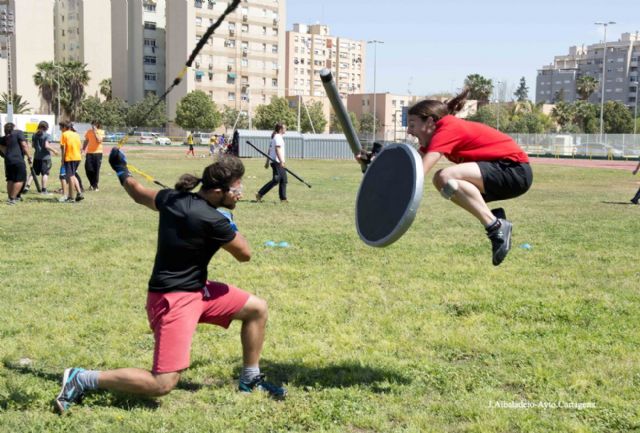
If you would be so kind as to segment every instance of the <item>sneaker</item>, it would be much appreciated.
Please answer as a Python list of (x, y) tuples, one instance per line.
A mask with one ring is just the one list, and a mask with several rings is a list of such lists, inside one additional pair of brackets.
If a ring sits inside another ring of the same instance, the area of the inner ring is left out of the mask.
[(255, 196), (256, 202), (262, 202), (262, 198), (263, 196), (258, 193), (257, 192)]
[(246, 383), (240, 380), (238, 388), (240, 392), (245, 392), (249, 393), (255, 390), (263, 391), (268, 393), (270, 397), (277, 399), (284, 399), (287, 394), (286, 388), (277, 386), (268, 382), (264, 380), (265, 376), (264, 374), (260, 374), (253, 379), (250, 383)]
[(29, 192), (30, 188), (29, 186), (25, 186), (22, 191), (22, 193), (26, 193)]
[(14, 199), (8, 199), (6, 202), (7, 205), (16, 205), (17, 203), (18, 202)]
[(51, 193), (46, 189), (42, 189), (41, 193), (39, 194), (44, 195), (51, 195)]
[(77, 375), (85, 370), (81, 368), (68, 368), (65, 369), (62, 381), (62, 387), (58, 396), (56, 397), (55, 402), (57, 409), (61, 414), (66, 412), (72, 404), (77, 402), (84, 396), (84, 389), (77, 380)]
[(500, 226), (488, 232), (487, 235), (491, 241), (492, 245), (492, 254), (493, 252), (492, 261), (494, 266), (500, 265), (505, 258), (511, 247), (511, 243), (512, 223), (505, 219), (499, 219)]
[(70, 198), (65, 196), (62, 196), (58, 198), (58, 202), (63, 203), (67, 202), (67, 201), (71, 200)]
[(84, 198), (83, 194), (79, 193), (81, 194), (76, 195), (75, 200), (75, 202), (79, 202), (83, 200)]
[(638, 205), (639, 203), (637, 199), (632, 199), (629, 201), (633, 204)]
[(286, 199), (281, 199), (280, 202), (282, 204), (286, 204), (290, 202)]

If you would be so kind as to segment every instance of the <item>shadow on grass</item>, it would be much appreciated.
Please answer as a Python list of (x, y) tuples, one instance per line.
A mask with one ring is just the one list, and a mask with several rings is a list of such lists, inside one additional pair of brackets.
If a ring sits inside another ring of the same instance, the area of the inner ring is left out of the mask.
[[(412, 383), (410, 379), (397, 372), (391, 370), (352, 363), (345, 363), (320, 367), (307, 366), (299, 363), (291, 363), (271, 362), (264, 359), (261, 363), (261, 370), (267, 374), (267, 380), (276, 383), (286, 383), (301, 387), (320, 388), (337, 388), (360, 387), (368, 388), (375, 393), (385, 393), (389, 391), (391, 383), (405, 385)], [(239, 369), (236, 374), (240, 374)]]
[(603, 204), (622, 205), (634, 206), (638, 206), (634, 204), (629, 201), (618, 202), (616, 201), (602, 201)]

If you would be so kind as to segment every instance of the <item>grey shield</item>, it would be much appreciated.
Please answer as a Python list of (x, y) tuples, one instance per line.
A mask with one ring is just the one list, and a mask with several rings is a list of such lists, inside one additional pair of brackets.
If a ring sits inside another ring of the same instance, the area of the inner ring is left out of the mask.
[(367, 245), (377, 247), (384, 247), (396, 241), (408, 230), (414, 219), (422, 198), (424, 177), (421, 158), (417, 151), (409, 145), (402, 143), (394, 143), (384, 147), (383, 151), (376, 157), (365, 172), (356, 200), (356, 226), (359, 236)]

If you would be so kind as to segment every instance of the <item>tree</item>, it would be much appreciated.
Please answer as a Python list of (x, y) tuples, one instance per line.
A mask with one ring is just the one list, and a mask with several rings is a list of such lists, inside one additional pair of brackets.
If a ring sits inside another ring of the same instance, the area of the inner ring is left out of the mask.
[(33, 75), (34, 83), (38, 88), (40, 95), (47, 105), (48, 113), (51, 113), (54, 99), (57, 99), (58, 91), (58, 86), (59, 70), (55, 69), (58, 67), (52, 62), (41, 62), (36, 65), (37, 72)]
[(490, 126), (495, 127), (497, 123), (496, 112), (495, 108), (487, 105), (484, 105), (477, 110), (473, 115), (467, 117), (467, 120), (473, 121), (485, 124)]
[(557, 123), (561, 130), (564, 130), (571, 125), (574, 117), (574, 107), (562, 101), (558, 102), (552, 110), (551, 115), (552, 119)]
[(248, 115), (245, 113), (225, 105), (222, 114), (222, 123), (226, 130), (233, 129), (248, 129), (249, 125), (248, 119)]
[(213, 130), (220, 126), (222, 122), (221, 115), (218, 111), (215, 103), (211, 100), (207, 94), (200, 90), (196, 90), (189, 93), (179, 102), (176, 108), (176, 115), (175, 122), (181, 127), (186, 130), (195, 131), (202, 131)]
[[(12, 96), (13, 114), (26, 114), (31, 112), (28, 102), (22, 100), (22, 96), (12, 92)], [(7, 105), (9, 101), (9, 95), (6, 93), (2, 93), (0, 100), (0, 112), (7, 113)]]
[(167, 121), (167, 118), (165, 112), (165, 103), (163, 102), (156, 106), (151, 110), (158, 100), (157, 96), (152, 94), (148, 94), (145, 99), (129, 107), (127, 111), (127, 126), (150, 127), (159, 127), (165, 125)]
[[(364, 113), (359, 120), (360, 127), (358, 131), (361, 134), (366, 135), (373, 134), (373, 117), (374, 119), (373, 113)], [(376, 130), (380, 130), (380, 119), (376, 117)]]
[[(315, 133), (322, 133), (326, 126), (327, 122), (323, 112), (323, 105), (321, 101), (316, 101), (309, 104), (305, 104), (307, 108), (301, 107), (301, 114), (300, 125), (302, 133), (311, 132), (315, 129)], [(309, 116), (313, 124), (313, 129), (309, 120)]]
[[(337, 116), (332, 111), (330, 118), (330, 132), (335, 133), (340, 133), (344, 131), (341, 124), (338, 120)], [(348, 112), (349, 117), (354, 128), (356, 132), (360, 130), (360, 125), (355, 113), (351, 112)]]
[(61, 81), (60, 85), (62, 89), (61, 96), (61, 101), (66, 113), (71, 120), (74, 120), (79, 113), (81, 104), (85, 96), (85, 88), (88, 84), (90, 79), (89, 73), (86, 68), (87, 64), (75, 61), (62, 63), (62, 68)]
[(104, 96), (107, 101), (110, 101), (112, 98), (112, 80), (113, 79), (109, 78), (107, 79), (103, 79), (100, 83), (100, 94)]
[(616, 133), (620, 134), (633, 132), (633, 120), (632, 112), (625, 105), (618, 101), (608, 101), (604, 104), (603, 121), (603, 128), (605, 133)]
[(560, 88), (559, 90), (555, 92), (553, 101), (554, 103), (563, 102), (565, 101), (565, 92), (564, 88)]
[(514, 92), (514, 96), (515, 96), (517, 101), (519, 102), (523, 102), (528, 100), (528, 87), (526, 86), (526, 82), (525, 77), (521, 77), (520, 82), (518, 89)]
[(581, 100), (587, 101), (593, 93), (599, 86), (599, 82), (596, 78), (589, 76), (580, 76), (576, 81), (576, 92)]
[(478, 100), (479, 105), (484, 105), (488, 103), (490, 97), (493, 92), (493, 84), (491, 79), (488, 79), (478, 74), (472, 74), (467, 76), (464, 82), (465, 87), (469, 88), (470, 92), (468, 98)]
[(593, 104), (590, 103), (585, 100), (578, 100), (573, 105), (573, 123), (584, 133), (595, 133), (599, 131), (599, 116), (597, 107)]
[(82, 104), (78, 120), (89, 123), (94, 120), (98, 120), (106, 127), (121, 127), (126, 126), (126, 121), (128, 106), (123, 100), (116, 98), (102, 102), (98, 97), (89, 97), (84, 100)]
[(266, 105), (257, 106), (254, 125), (257, 129), (268, 130), (273, 130), (276, 123), (282, 123), (290, 129), (297, 124), (297, 116), (290, 107), (286, 98), (276, 97), (272, 97), (271, 102)]

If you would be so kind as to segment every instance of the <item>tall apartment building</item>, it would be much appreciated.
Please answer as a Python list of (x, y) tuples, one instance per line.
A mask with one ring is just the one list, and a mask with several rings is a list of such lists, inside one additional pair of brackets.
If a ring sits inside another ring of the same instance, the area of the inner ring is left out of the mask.
[(362, 93), (365, 86), (365, 64), (366, 42), (333, 36), (330, 35), (329, 27), (325, 25), (314, 25), (294, 24), (292, 31), (288, 31), (286, 37), (286, 86), (285, 91), (288, 96), (302, 95), (319, 96), (326, 96), (318, 73), (325, 68), (332, 70), (340, 96), (345, 99), (348, 94)]
[[(110, 18), (111, 22), (110, 41), (112, 48), (112, 86), (113, 96), (124, 100), (131, 104), (141, 101), (148, 94), (162, 95), (167, 85), (165, 66), (166, 52), (166, 0), (111, 0)], [(190, 25), (185, 16), (180, 25), (186, 27)], [(178, 56), (186, 61), (184, 52)], [(185, 3), (185, 0), (179, 0), (174, 3)]]
[[(52, 61), (54, 57), (54, 48), (52, 42), (54, 38), (54, 0), (0, 0), (0, 11), (12, 11), (14, 18), (13, 32), (10, 36), (4, 35), (0, 36), (0, 67), (3, 71), (0, 75), (0, 92), (7, 92), (10, 81), (12, 92), (21, 95), (24, 101), (28, 103), (33, 112), (44, 112), (46, 105), (41, 99), (38, 88), (34, 85), (33, 76), (36, 72), (36, 64), (45, 61)], [(10, 51), (10, 58), (6, 57)]]
[[(536, 86), (536, 103), (553, 103), (558, 95), (562, 94), (565, 101), (572, 102), (577, 99), (576, 80), (583, 76), (590, 76), (601, 82), (604, 56), (604, 42), (583, 47), (570, 47), (568, 55), (556, 56), (553, 64), (545, 66), (538, 71)], [(637, 32), (633, 34), (623, 33), (619, 41), (611, 41), (606, 43), (606, 68), (604, 88), (604, 101), (618, 101), (630, 107), (635, 107), (639, 74), (638, 69), (640, 58), (640, 37)], [(590, 97), (588, 102), (599, 103), (601, 99), (601, 85)]]
[(86, 64), (90, 79), (85, 91), (88, 96), (99, 96), (100, 82), (112, 77), (112, 53), (110, 36), (111, 32), (110, 0), (56, 0), (54, 8), (55, 48), (55, 62), (61, 62), (78, 61)]
[[(252, 111), (257, 105), (269, 103), (272, 96), (284, 96), (285, 62), (285, 47), (286, 6), (284, 0), (246, 0), (231, 14), (216, 31), (199, 54), (184, 80), (167, 98), (168, 116), (174, 118), (176, 104), (188, 93), (194, 90), (202, 90), (221, 108), (225, 105), (243, 112)], [(229, 2), (214, 0), (169, 1), (166, 6), (167, 28), (167, 59), (166, 64), (167, 80), (171, 81), (179, 73), (199, 39), (227, 8)]]
[(359, 120), (363, 114), (373, 114), (374, 100), (375, 99), (376, 123), (379, 125), (376, 129), (376, 140), (392, 141), (406, 138), (406, 127), (402, 127), (402, 111), (424, 98), (413, 95), (402, 95), (386, 93), (366, 94), (360, 94), (352, 94), (347, 97), (347, 110), (354, 113)]

